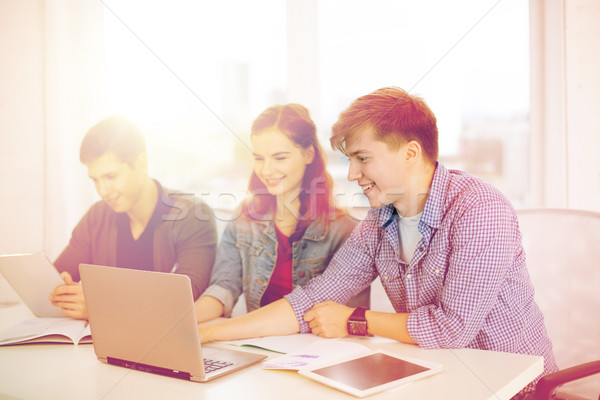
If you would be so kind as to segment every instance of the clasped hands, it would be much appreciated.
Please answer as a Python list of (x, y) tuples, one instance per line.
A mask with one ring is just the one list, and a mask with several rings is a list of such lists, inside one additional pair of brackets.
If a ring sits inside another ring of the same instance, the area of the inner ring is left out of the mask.
[(313, 334), (317, 335), (324, 338), (333, 338), (347, 336), (347, 321), (355, 309), (332, 301), (326, 301), (315, 305), (306, 313), (303, 318), (309, 325)]
[(56, 287), (53, 292), (49, 295), (49, 299), (54, 306), (60, 307), (65, 315), (77, 319), (87, 319), (87, 312), (82, 287), (80, 283), (74, 282), (69, 272), (65, 271), (60, 274), (66, 284), (62, 285)]

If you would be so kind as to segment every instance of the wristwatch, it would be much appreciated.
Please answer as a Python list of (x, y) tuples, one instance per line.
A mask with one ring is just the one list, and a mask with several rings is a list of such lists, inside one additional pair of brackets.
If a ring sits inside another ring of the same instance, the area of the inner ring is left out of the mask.
[(347, 322), (347, 328), (348, 334), (356, 336), (368, 336), (368, 330), (367, 323), (365, 315), (367, 309), (361, 307), (357, 307), (353, 312), (349, 318)]

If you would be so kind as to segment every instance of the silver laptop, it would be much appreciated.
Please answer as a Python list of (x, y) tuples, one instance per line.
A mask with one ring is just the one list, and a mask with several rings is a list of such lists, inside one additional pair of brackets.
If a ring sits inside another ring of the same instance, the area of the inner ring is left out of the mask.
[(83, 264), (79, 266), (95, 353), (100, 361), (113, 365), (199, 382), (207, 381), (263, 360), (266, 355), (206, 346), (201, 346), (197, 325), (190, 279), (185, 275)]
[(6, 280), (32, 312), (34, 314), (39, 317), (66, 317), (60, 308), (52, 305), (48, 298), (51, 292), (58, 286), (65, 284), (59, 273), (47, 257), (42, 253), (32, 253), (30, 254), (18, 254), (0, 255), (0, 271)]

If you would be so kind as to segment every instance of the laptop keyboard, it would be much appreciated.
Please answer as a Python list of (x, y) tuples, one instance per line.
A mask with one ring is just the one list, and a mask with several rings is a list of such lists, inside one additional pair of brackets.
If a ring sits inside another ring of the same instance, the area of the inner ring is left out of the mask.
[(220, 369), (229, 366), (233, 364), (232, 362), (221, 361), (208, 359), (203, 359), (205, 371), (205, 373), (209, 373)]

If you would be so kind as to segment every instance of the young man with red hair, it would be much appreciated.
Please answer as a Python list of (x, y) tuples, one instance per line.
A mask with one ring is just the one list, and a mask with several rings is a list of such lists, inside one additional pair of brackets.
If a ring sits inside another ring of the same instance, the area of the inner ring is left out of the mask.
[[(300, 332), (310, 332), (325, 337), (373, 334), (419, 345), (424, 348), (474, 348), (507, 352), (539, 355), (545, 358), (545, 374), (557, 370), (542, 314), (534, 301), (534, 290), (528, 274), (516, 215), (509, 201), (494, 187), (465, 172), (447, 169), (438, 162), (438, 135), (435, 116), (423, 100), (398, 88), (384, 88), (357, 99), (341, 115), (332, 129), (331, 145), (348, 156), (350, 161), (348, 179), (360, 185), (372, 208), (365, 220), (356, 227), (348, 240), (336, 254), (325, 272), (301, 288), (297, 288), (284, 299), (260, 310), (218, 325), (199, 328), (203, 341)], [(349, 307), (344, 304), (379, 276), (396, 312), (387, 313)]]

